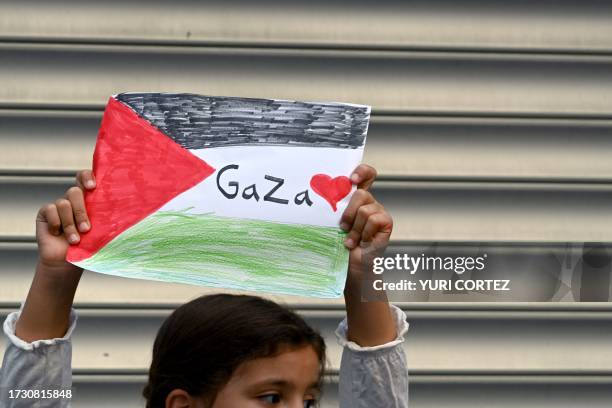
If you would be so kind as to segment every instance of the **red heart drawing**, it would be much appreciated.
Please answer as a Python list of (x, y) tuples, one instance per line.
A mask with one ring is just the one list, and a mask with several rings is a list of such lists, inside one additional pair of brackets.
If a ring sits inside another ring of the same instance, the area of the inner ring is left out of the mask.
[(316, 174), (311, 178), (310, 185), (313, 190), (330, 204), (334, 212), (337, 210), (336, 204), (350, 193), (352, 186), (352, 184), (349, 178), (345, 176), (339, 176), (332, 179), (329, 175), (323, 174)]

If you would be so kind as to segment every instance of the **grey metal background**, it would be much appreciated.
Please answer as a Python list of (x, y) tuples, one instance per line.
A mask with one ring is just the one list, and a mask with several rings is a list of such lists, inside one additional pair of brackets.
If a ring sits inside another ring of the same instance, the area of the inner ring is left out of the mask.
[[(549, 254), (549, 248), (569, 243), (579, 249), (583, 242), (601, 242), (611, 253), (612, 227), (612, 3), (603, 1), (481, 1), (314, 1), (295, 3), (277, 1), (147, 1), (7, 0), (0, 5), (0, 313), (3, 317), (25, 297), (36, 259), (33, 221), (37, 207), (63, 193), (77, 169), (89, 167), (101, 112), (109, 95), (123, 91), (182, 91), (206, 94), (364, 103), (374, 106), (365, 160), (378, 168), (381, 176), (374, 191), (397, 221), (391, 253), (412, 250), (418, 242), (433, 241), (463, 246), (465, 251), (484, 242), (500, 253), (513, 244), (513, 255)], [(609, 303), (404, 303), (411, 323), (407, 348), (411, 370), (412, 407), (604, 407), (612, 402), (612, 308)], [(197, 287), (122, 279), (87, 273), (76, 297), (83, 318), (75, 336), (74, 358), (77, 407), (134, 407), (142, 405), (139, 397), (156, 328), (173, 307), (208, 290)], [(332, 373), (337, 370), (339, 349), (332, 340), (332, 330), (342, 313), (342, 301), (273, 297), (294, 306), (329, 337)], [(550, 264), (509, 263), (495, 266), (495, 273), (514, 273), (533, 294), (550, 290), (549, 285), (529, 289), (528, 274)], [(326, 406), (335, 406), (334, 377), (326, 394)], [(584, 269), (581, 281), (598, 283)]]

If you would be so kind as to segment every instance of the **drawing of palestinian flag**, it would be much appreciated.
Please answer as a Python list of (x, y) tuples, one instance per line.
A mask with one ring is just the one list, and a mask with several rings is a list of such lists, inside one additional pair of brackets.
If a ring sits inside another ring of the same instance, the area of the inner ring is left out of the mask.
[(98, 187), (84, 196), (92, 227), (68, 252), (67, 260), (88, 270), (127, 277), (318, 297), (339, 297), (346, 278), (348, 252), (342, 243), (346, 234), (339, 229), (339, 221), (354, 188), (348, 177), (361, 160), (371, 111), (367, 106), (338, 103), (313, 103), (279, 100), (158, 93), (125, 93), (111, 97), (105, 110), (94, 154), (93, 169)]

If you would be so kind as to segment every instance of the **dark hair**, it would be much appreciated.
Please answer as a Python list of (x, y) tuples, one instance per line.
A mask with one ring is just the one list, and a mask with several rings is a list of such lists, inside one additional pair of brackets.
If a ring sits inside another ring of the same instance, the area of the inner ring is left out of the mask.
[(290, 310), (271, 301), (256, 296), (217, 294), (198, 298), (179, 307), (167, 318), (160, 328), (154, 343), (152, 361), (149, 372), (149, 380), (143, 392), (148, 408), (165, 407), (165, 399), (172, 390), (181, 389), (193, 396), (203, 396), (209, 404), (213, 403), (219, 390), (227, 383), (235, 370), (243, 362), (257, 358), (273, 356), (285, 345), (299, 347), (309, 345), (313, 347), (319, 359), (321, 376), (323, 374), (325, 362), (325, 344), (323, 338), (299, 316)]

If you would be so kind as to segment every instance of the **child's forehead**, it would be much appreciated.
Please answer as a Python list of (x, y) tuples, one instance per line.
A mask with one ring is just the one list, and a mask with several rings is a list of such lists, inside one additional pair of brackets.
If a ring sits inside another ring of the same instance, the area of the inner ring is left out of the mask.
[(312, 346), (308, 345), (297, 348), (286, 345), (280, 347), (275, 355), (256, 358), (241, 363), (234, 372), (230, 381), (234, 380), (254, 384), (260, 384), (264, 383), (273, 384), (280, 386), (301, 386), (305, 388), (314, 387), (318, 384), (320, 375), (320, 363), (318, 354)]

